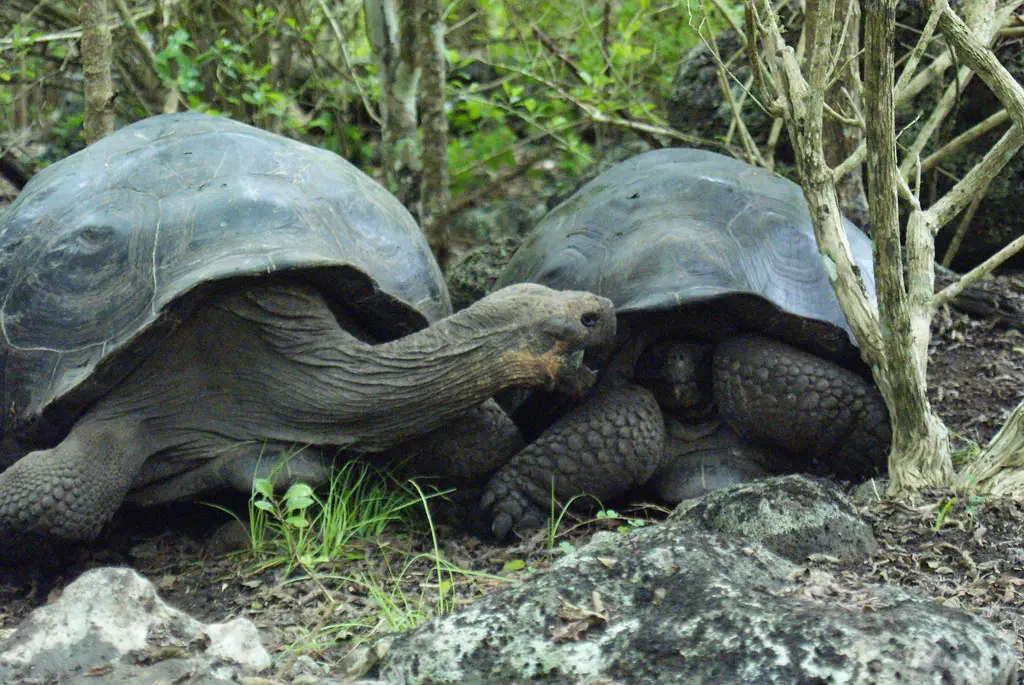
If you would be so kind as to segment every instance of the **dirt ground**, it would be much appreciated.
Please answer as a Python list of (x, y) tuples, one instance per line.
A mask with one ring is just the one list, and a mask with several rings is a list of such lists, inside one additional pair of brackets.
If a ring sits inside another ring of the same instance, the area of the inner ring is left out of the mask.
[[(304, 570), (262, 565), (245, 551), (226, 556), (218, 552), (231, 544), (231, 527), (217, 529), (228, 518), (212, 508), (195, 505), (122, 516), (102, 540), (83, 550), (69, 568), (47, 575), (6, 573), (0, 577), (0, 630), (9, 628), (88, 567), (115, 564), (128, 564), (153, 579), (165, 600), (203, 620), (223, 620), (235, 616), (249, 617), (262, 629), (271, 652), (308, 653), (321, 662), (337, 665), (357, 640), (410, 625), (433, 614), (440, 600), (450, 609), (492, 590), (541, 570), (563, 551), (542, 535), (511, 545), (498, 545), (441, 529), (437, 540), (444, 560), (466, 572), (445, 577), (453, 582), (438, 583), (433, 562), (417, 555), (433, 550), (429, 536), (405, 529), (352, 548), (346, 559), (311, 564), (314, 580)], [(880, 541), (880, 551), (868, 561), (852, 566), (815, 562), (856, 581), (882, 581), (911, 588), (944, 603), (979, 613), (1007, 631), (1024, 657), (1024, 504), (1016, 500), (985, 498), (954, 499), (949, 492), (925, 492), (911, 502), (898, 503), (872, 498), (862, 506)], [(1024, 394), (1024, 337), (1020, 332), (955, 312), (945, 312), (937, 319), (930, 373), (933, 401), (938, 411), (962, 439), (983, 443), (992, 437)], [(1003, 276), (992, 285), (1024, 308), (1024, 278)], [(570, 545), (598, 527), (618, 526), (621, 522), (603, 520), (584, 525), (558, 539)]]

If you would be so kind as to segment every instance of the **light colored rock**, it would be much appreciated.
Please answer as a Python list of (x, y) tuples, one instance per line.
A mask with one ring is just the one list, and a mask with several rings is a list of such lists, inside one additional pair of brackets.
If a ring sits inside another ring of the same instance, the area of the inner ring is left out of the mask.
[(164, 603), (150, 582), (129, 568), (105, 568), (90, 570), (66, 587), (58, 600), (31, 613), (8, 638), (0, 642), (0, 682), (16, 682), (20, 679), (98, 684), (129, 682), (159, 682), (191, 672), (192, 682), (227, 682), (244, 672), (257, 672), (270, 667), (270, 656), (262, 646), (256, 629), (248, 620), (236, 619), (227, 623), (206, 625)]
[(543, 575), (483, 598), (468, 607), (398, 637), (371, 675), (395, 683), (564, 683), (603, 678), (630, 684), (756, 683), (760, 685), (817, 682), (849, 685), (883, 683), (1006, 684), (1017, 669), (1017, 656), (1006, 636), (986, 621), (891, 588), (873, 585), (849, 586), (824, 572), (811, 573), (753, 543), (736, 542), (673, 522), (622, 534), (603, 534)]
[(812, 554), (825, 554), (846, 561), (859, 560), (872, 554), (878, 547), (871, 527), (860, 515), (848, 497), (831, 481), (798, 475), (787, 475), (738, 484), (710, 492), (702, 497), (680, 503), (669, 518), (680, 523), (680, 529), (704, 530), (763, 544), (768, 549), (797, 563), (802, 563)]

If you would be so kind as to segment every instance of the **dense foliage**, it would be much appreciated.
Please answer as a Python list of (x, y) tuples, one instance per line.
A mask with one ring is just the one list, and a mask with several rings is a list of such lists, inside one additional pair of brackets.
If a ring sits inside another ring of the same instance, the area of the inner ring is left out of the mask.
[[(623, 130), (666, 127), (663, 103), (674, 73), (687, 50), (698, 43), (697, 29), (708, 17), (693, 0), (560, 1), (540, 4), (527, 0), (455, 0), (446, 6), (451, 185), (455, 196), (488, 183), (500, 169), (522, 164), (526, 155), (542, 143), (545, 157), (572, 172), (592, 161), (591, 146), (618, 138)], [(255, 5), (229, 0), (109, 0), (114, 37), (116, 112), (121, 124), (163, 111), (187, 109), (222, 114), (332, 149), (368, 169), (375, 165), (379, 135), (379, 87), (363, 17), (363, 3), (357, 1), (271, 0)], [(20, 160), (35, 167), (61, 157), (81, 144), (81, 81), (77, 3), (72, 0), (8, 0), (0, 11), (0, 149), (20, 145), (31, 128), (33, 141), (46, 143), (18, 151)]]

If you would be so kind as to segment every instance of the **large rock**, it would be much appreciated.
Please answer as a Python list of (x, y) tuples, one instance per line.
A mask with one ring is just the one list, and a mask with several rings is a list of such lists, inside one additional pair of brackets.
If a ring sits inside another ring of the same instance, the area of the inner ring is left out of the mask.
[(823, 572), (809, 572), (757, 545), (745, 546), (705, 532), (683, 530), (678, 521), (625, 534), (602, 534), (546, 574), (488, 596), (463, 609), (398, 637), (374, 674), (392, 683), (551, 683), (613, 681), (623, 685), (647, 683), (846, 683), (933, 683), (1008, 684), (1018, 665), (1015, 653), (1005, 634), (981, 619), (915, 597), (902, 590), (873, 585), (851, 586)]
[(860, 516), (850, 499), (831, 481), (798, 475), (789, 475), (758, 480), (713, 491), (701, 498), (683, 502), (670, 514), (670, 519), (679, 521), (681, 531), (688, 528), (715, 532), (762, 544), (770, 550), (797, 563), (802, 563), (812, 554), (830, 555), (844, 561), (855, 561), (870, 555), (878, 548), (870, 525)]
[(235, 682), (238, 676), (268, 669), (272, 662), (253, 624), (245, 619), (206, 625), (167, 605), (159, 598), (152, 584), (134, 571), (123, 567), (90, 570), (66, 587), (58, 600), (31, 613), (6, 640), (0, 641), (0, 682), (79, 683), (83, 685), (172, 682), (183, 680), (198, 683)]

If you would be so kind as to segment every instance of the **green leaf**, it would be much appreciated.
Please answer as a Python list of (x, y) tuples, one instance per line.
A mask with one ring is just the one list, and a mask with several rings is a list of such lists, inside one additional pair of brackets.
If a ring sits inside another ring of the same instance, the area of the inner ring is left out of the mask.
[(294, 484), (289, 487), (285, 494), (285, 498), (287, 499), (299, 497), (311, 497), (313, 494), (313, 488), (306, 483), (299, 482)]
[(306, 528), (309, 524), (306, 518), (302, 515), (294, 515), (286, 518), (285, 521), (287, 524), (299, 529)]
[(269, 501), (265, 500), (258, 500), (253, 503), (254, 507), (260, 510), (273, 513), (274, 509), (273, 505)]
[(502, 571), (507, 572), (522, 570), (526, 565), (525, 561), (517, 558), (508, 561), (502, 566)]
[(298, 496), (300, 497), (288, 497), (285, 501), (286, 508), (290, 511), (303, 511), (313, 504), (314, 500), (310, 497)]
[(253, 489), (259, 494), (269, 499), (273, 497), (273, 487), (270, 481), (264, 478), (258, 478), (253, 480)]
[(564, 540), (559, 543), (558, 548), (562, 553), (566, 555), (574, 553), (576, 550), (574, 546), (569, 542)]

